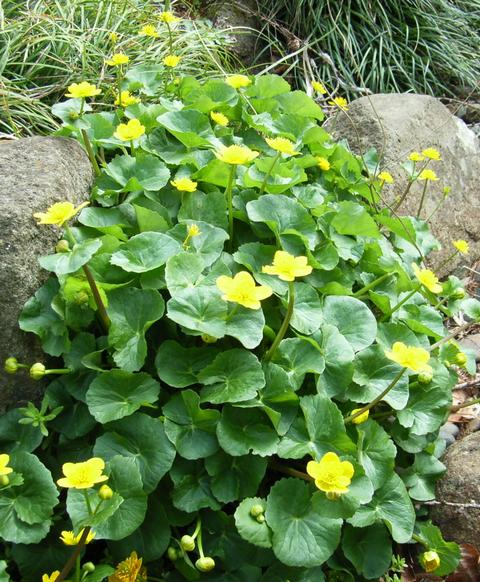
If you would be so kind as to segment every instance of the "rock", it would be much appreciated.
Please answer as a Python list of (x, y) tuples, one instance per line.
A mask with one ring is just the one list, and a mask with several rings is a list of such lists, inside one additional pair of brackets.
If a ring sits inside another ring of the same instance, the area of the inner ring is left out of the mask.
[(467, 336), (458, 341), (462, 349), (468, 349), (473, 351), (475, 355), (475, 359), (480, 362), (480, 333), (476, 333)]
[(446, 441), (446, 445), (447, 447), (451, 445), (455, 442), (456, 436), (458, 435), (459, 429), (457, 425), (451, 422), (447, 422), (440, 428), (439, 435), (442, 438)]
[[(480, 433), (476, 432), (451, 445), (442, 460), (447, 468), (445, 475), (437, 484), (437, 501), (441, 503), (432, 507), (432, 519), (440, 527), (445, 538), (460, 543), (469, 543), (480, 548), (480, 530), (478, 526), (480, 522)], [(447, 505), (443, 502), (466, 504), (472, 503), (477, 504), (479, 508)]]
[(7, 375), (2, 368), (5, 358), (15, 356), (19, 361), (30, 363), (44, 359), (35, 335), (22, 332), (18, 326), (18, 318), (24, 304), (38, 289), (48, 277), (48, 273), (39, 267), (38, 256), (51, 253), (60, 233), (59, 229), (47, 226), (38, 226), (32, 216), (34, 212), (43, 211), (54, 202), (67, 201), (77, 204), (88, 199), (93, 177), (92, 169), (88, 158), (78, 143), (70, 139), (34, 137), (13, 141), (0, 141), (0, 240), (0, 310), (1, 316), (0, 341), (0, 410), (35, 397), (39, 391), (39, 383), (29, 379), (28, 374), (21, 372), (14, 375)]
[[(432, 267), (438, 267), (452, 252), (451, 240), (464, 239), (470, 243), (471, 251), (468, 257), (460, 256), (439, 272), (443, 275), (480, 257), (480, 142), (473, 132), (468, 129), (465, 123), (450, 113), (440, 101), (430, 96), (411, 94), (377, 94), (352, 101), (348, 113), (340, 112), (326, 123), (325, 128), (337, 139), (346, 139), (354, 152), (363, 153), (374, 146), (383, 157), (382, 169), (388, 170), (395, 177), (395, 184), (384, 188), (390, 201), (404, 191), (406, 183), (406, 172), (400, 168), (399, 163), (404, 162), (411, 151), (419, 151), (432, 146), (441, 152), (442, 161), (432, 161), (428, 166), (438, 174), (439, 181), (429, 183), (422, 217), (428, 217), (443, 197), (443, 187), (451, 187), (451, 192), (431, 223), (433, 232), (442, 244), (442, 250), (431, 255)], [(413, 185), (407, 198), (400, 210), (401, 214), (416, 215), (424, 181)], [(460, 271), (459, 275), (465, 275), (465, 271)]]

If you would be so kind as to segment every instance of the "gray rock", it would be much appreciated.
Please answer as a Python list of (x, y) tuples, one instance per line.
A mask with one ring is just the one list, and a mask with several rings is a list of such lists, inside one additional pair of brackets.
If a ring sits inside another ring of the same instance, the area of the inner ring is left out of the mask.
[(470, 349), (475, 353), (475, 357), (478, 362), (480, 359), (480, 334), (476, 333), (465, 337), (459, 341), (459, 343), (462, 349)]
[(447, 447), (451, 445), (455, 442), (456, 436), (458, 435), (459, 429), (457, 425), (451, 422), (447, 422), (440, 428), (439, 435), (442, 438), (446, 441), (446, 445)]
[[(437, 500), (440, 504), (432, 507), (432, 519), (440, 527), (445, 538), (460, 543), (469, 543), (480, 548), (480, 529), (477, 525), (480, 523), (480, 433), (474, 433), (451, 445), (442, 460), (447, 468), (445, 475), (437, 484)], [(479, 508), (463, 506), (460, 504), (472, 504), (478, 504)], [(455, 505), (448, 505), (444, 502), (450, 503)]]
[[(337, 139), (346, 139), (354, 152), (363, 153), (374, 146), (383, 156), (382, 169), (388, 170), (395, 177), (395, 184), (384, 188), (388, 199), (392, 199), (404, 191), (406, 183), (406, 173), (399, 167), (399, 163), (405, 160), (411, 151), (434, 147), (441, 152), (442, 161), (432, 161), (429, 166), (438, 174), (439, 182), (430, 182), (422, 217), (428, 216), (442, 199), (444, 187), (451, 187), (451, 193), (432, 221), (432, 230), (443, 246), (442, 251), (431, 254), (433, 267), (440, 265), (452, 252), (451, 240), (464, 239), (470, 243), (471, 253), (467, 258), (460, 256), (439, 274), (444, 274), (471, 262), (480, 255), (480, 142), (473, 132), (468, 129), (464, 122), (456, 117), (438, 100), (429, 96), (410, 94), (377, 94), (352, 101), (348, 113), (341, 112), (327, 122), (326, 129)], [(424, 183), (415, 183), (400, 210), (401, 214), (416, 215)]]
[(48, 226), (38, 226), (32, 216), (34, 212), (43, 211), (55, 202), (68, 201), (77, 204), (88, 199), (93, 177), (91, 165), (85, 153), (78, 143), (70, 139), (34, 137), (19, 140), (0, 142), (0, 309), (1, 316), (0, 339), (0, 410), (35, 397), (39, 390), (39, 383), (29, 379), (28, 374), (7, 375), (3, 369), (3, 362), (7, 357), (16, 356), (20, 362), (32, 363), (44, 359), (34, 335), (22, 332), (18, 326), (18, 318), (24, 304), (38, 289), (49, 275), (38, 266), (38, 257), (52, 252), (54, 245), (60, 237), (60, 229)]

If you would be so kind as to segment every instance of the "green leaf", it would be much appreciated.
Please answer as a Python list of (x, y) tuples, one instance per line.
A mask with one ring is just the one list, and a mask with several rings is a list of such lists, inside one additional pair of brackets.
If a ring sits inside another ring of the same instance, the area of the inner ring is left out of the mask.
[(57, 253), (53, 255), (46, 256), (38, 258), (40, 265), (45, 269), (53, 272), (59, 277), (67, 274), (76, 272), (91, 259), (102, 245), (101, 239), (90, 239), (80, 243), (75, 244), (71, 252), (63, 253)]
[(215, 453), (219, 447), (216, 435), (216, 426), (220, 417), (220, 412), (216, 410), (202, 409), (199, 404), (200, 398), (198, 394), (192, 390), (183, 390), (182, 392), (173, 396), (162, 409), (165, 417), (165, 433), (180, 455), (187, 459), (198, 459), (208, 457)]
[(204, 263), (205, 267), (212, 265), (220, 256), (223, 252), (224, 242), (228, 239), (228, 235), (226, 231), (201, 221), (191, 221), (189, 220), (177, 225), (167, 233), (177, 240), (181, 245), (187, 236), (188, 227), (192, 224), (196, 224), (200, 230), (200, 234), (190, 239), (187, 252), (200, 256)]
[(151, 404), (157, 401), (160, 388), (159, 384), (146, 373), (133, 373), (115, 369), (101, 373), (90, 385), (86, 394), (86, 401), (90, 411), (97, 421), (103, 424), (132, 414), (142, 406)]
[(246, 92), (249, 97), (259, 97), (263, 99), (267, 99), (282, 94), (290, 92), (291, 89), (289, 83), (282, 77), (278, 75), (268, 74), (255, 77), (254, 84), (249, 87)]
[(411, 540), (412, 535), (415, 522), (415, 512), (404, 484), (397, 474), (393, 473), (380, 489), (377, 490), (371, 502), (359, 508), (354, 516), (347, 521), (355, 527), (365, 527), (379, 521), (384, 521), (390, 532), (394, 540), (399, 543), (406, 543)]
[(257, 454), (263, 457), (271, 455), (275, 453), (277, 448), (278, 438), (265, 414), (261, 411), (257, 409), (246, 409), (236, 408), (232, 406), (223, 406), (221, 419), (217, 426), (217, 437), (221, 447), (228, 454), (237, 457), (251, 453)]
[(262, 196), (257, 200), (251, 201), (247, 203), (246, 208), (249, 219), (255, 222), (261, 222), (266, 224), (278, 238), (290, 234), (294, 231), (300, 233), (304, 238), (307, 247), (312, 249), (316, 246), (317, 238), (315, 223), (308, 211), (299, 203), (293, 199), (281, 194), (277, 195), (266, 194)]
[(147, 343), (145, 339), (145, 334), (152, 324), (162, 317), (165, 305), (162, 297), (156, 290), (132, 288), (118, 289), (109, 293), (109, 304), (107, 310), (111, 323), (108, 335), (109, 344), (115, 349), (113, 356), (114, 361), (121, 369), (131, 372), (137, 371), (143, 366), (147, 353)]
[(58, 356), (68, 350), (69, 344), (68, 331), (64, 321), (57, 312), (52, 308), (52, 304), (59, 291), (59, 284), (56, 279), (50, 278), (26, 303), (21, 313), (19, 320), (20, 329), (24, 331), (35, 333), (40, 339), (44, 351), (48, 354), (54, 356)]
[(323, 319), (322, 310), (318, 293), (311, 285), (304, 283), (295, 283), (294, 307), (290, 325), (301, 334), (310, 335), (318, 330)]
[(121, 227), (131, 227), (131, 222), (128, 216), (128, 205), (109, 208), (88, 207), (83, 209), (78, 218), (79, 222), (84, 225), (96, 229), (105, 234), (111, 234), (123, 241), (126, 237)]
[(334, 552), (340, 541), (342, 520), (325, 518), (320, 519), (312, 504), (310, 486), (297, 479), (281, 479), (271, 489), (267, 499), (266, 521), (273, 533), (272, 541), (273, 551), (276, 557), (282, 562), (290, 566), (305, 567), (313, 567), (323, 564)]
[(364, 207), (360, 204), (352, 201), (344, 201), (338, 203), (338, 210), (330, 225), (340, 234), (345, 235), (362, 236), (379, 238), (380, 234), (379, 230), (375, 222)]
[(138, 235), (134, 236), (117, 251), (111, 256), (111, 263), (120, 267), (125, 271), (136, 273), (143, 273), (157, 268), (165, 264), (169, 258), (179, 253), (182, 249), (180, 244), (168, 235), (156, 232), (146, 232)]
[(194, 287), (199, 279), (204, 268), (203, 260), (200, 256), (185, 252), (182, 252), (168, 259), (166, 264), (165, 275), (168, 290), (172, 296), (176, 295), (181, 290)]
[[(352, 379), (354, 367), (353, 363), (355, 355), (351, 345), (335, 326), (328, 324), (323, 324), (321, 328), (321, 338), (318, 342), (322, 351), (325, 362), (325, 370), (318, 376), (317, 391), (325, 390), (329, 396), (335, 396), (342, 388), (349, 385)], [(317, 333), (313, 336), (317, 340)]]
[(228, 402), (242, 402), (255, 397), (257, 393), (265, 384), (265, 378), (260, 363), (255, 355), (245, 350), (239, 349), (225, 351), (217, 355), (214, 361), (199, 373), (198, 380), (205, 385), (201, 392), (202, 402), (210, 402), (218, 404)]
[(30, 424), (19, 424), (19, 420), (24, 417), (18, 408), (14, 408), (0, 415), (0, 450), (4, 453), (10, 454), (15, 451), (33, 452), (39, 446), (43, 439), (43, 437), (38, 427), (34, 427)]
[(201, 221), (208, 223), (216, 227), (226, 230), (228, 222), (227, 219), (227, 204), (224, 192), (216, 191), (205, 193), (198, 191), (192, 193), (184, 192), (182, 198), (182, 205), (178, 213), (178, 218), (179, 222), (183, 222), (184, 220)]
[(45, 537), (50, 527), (53, 508), (58, 504), (58, 491), (48, 470), (35, 455), (21, 451), (11, 453), (8, 465), (14, 471), (10, 476), (11, 486), (2, 490), (0, 497), (0, 536), (6, 541), (17, 543), (37, 543)]
[(303, 117), (309, 117), (317, 119), (318, 121), (322, 121), (324, 117), (323, 111), (319, 105), (315, 103), (313, 99), (309, 97), (302, 91), (291, 91), (291, 92), (279, 94), (274, 98), (279, 102), (283, 112), (297, 115)]
[(377, 580), (388, 571), (390, 565), (392, 554), (392, 547), (390, 537), (387, 530), (383, 524), (374, 524), (364, 528), (346, 527), (343, 533), (342, 540), (342, 549), (347, 559), (353, 564), (356, 569), (357, 573), (368, 579), (373, 579)]
[(196, 147), (208, 145), (214, 137), (210, 122), (207, 116), (200, 112), (192, 109), (192, 110), (173, 111), (164, 113), (157, 118), (158, 123), (166, 129), (187, 147)]
[(226, 325), (226, 334), (238, 339), (246, 349), (254, 349), (259, 345), (263, 338), (263, 332), (265, 324), (264, 312), (260, 309), (256, 310), (248, 309), (235, 303), (235, 307), (230, 307), (230, 314), (227, 318)]
[(173, 503), (176, 508), (188, 512), (193, 512), (203, 508), (209, 508), (213, 510), (218, 510), (221, 506), (212, 494), (211, 487), (211, 481), (205, 469), (202, 461), (188, 461), (177, 457), (177, 458), (170, 472), (170, 476), (174, 484), (174, 488), (172, 496)]
[(208, 365), (210, 364), (217, 354), (217, 349), (205, 347), (195, 348), (185, 348), (173, 340), (166, 340), (161, 345), (158, 351), (155, 361), (158, 375), (160, 379), (169, 385), (176, 388), (181, 388), (198, 383), (197, 377), (199, 372)]
[(325, 364), (322, 352), (316, 341), (306, 338), (291, 338), (282, 340), (274, 356), (274, 361), (286, 371), (289, 377), (291, 385), (297, 390), (302, 384), (306, 373), (322, 374)]
[(359, 435), (359, 444), (358, 459), (365, 472), (372, 482), (375, 489), (381, 487), (389, 477), (394, 469), (396, 455), (397, 451), (395, 446), (388, 434), (378, 423), (371, 419), (357, 426), (357, 431)]
[(286, 372), (279, 365), (272, 363), (263, 364), (266, 383), (265, 387), (260, 390), (259, 396), (260, 402), (278, 434), (282, 436), (288, 431), (297, 413), (298, 407), (298, 397), (293, 390)]
[(217, 338), (224, 337), (226, 330), (226, 319), (228, 308), (226, 302), (221, 299), (221, 295), (217, 287), (198, 286), (194, 288), (186, 288), (178, 292), (167, 302), (167, 316), (172, 320), (186, 328), (197, 332), (207, 334)]
[[(69, 489), (67, 495), (67, 499), (66, 503), (68, 515), (73, 524), (73, 528), (77, 531), (88, 525), (96, 529), (98, 525), (104, 522), (112, 516), (118, 509), (125, 499), (115, 491), (111, 499), (102, 502), (101, 506), (97, 507), (99, 500), (97, 489), (90, 489), (85, 492), (75, 489)], [(86, 498), (88, 498), (91, 507), (96, 508), (94, 517), (89, 514), (86, 503)]]
[(355, 351), (362, 350), (372, 344), (375, 339), (377, 332), (377, 323), (374, 315), (363, 302), (352, 297), (342, 296), (326, 296), (323, 308), (323, 314), (325, 323), (336, 326), (341, 334), (345, 337), (352, 346)]
[(166, 185), (170, 176), (170, 172), (164, 163), (156, 156), (149, 154), (140, 152), (136, 157), (125, 155), (118, 155), (109, 163), (105, 169), (105, 173), (116, 181), (122, 189), (128, 192), (132, 192), (144, 190), (149, 191), (158, 191)]
[(223, 503), (228, 503), (255, 494), (261, 482), (265, 475), (267, 467), (267, 460), (254, 455), (250, 455), (237, 457), (232, 457), (226, 454), (222, 450), (205, 459), (205, 467), (211, 478), (211, 488), (213, 493), (218, 500)]
[(161, 421), (141, 413), (135, 413), (129, 417), (112, 423), (106, 427), (107, 431), (97, 439), (94, 448), (94, 454), (106, 460), (112, 459), (116, 454), (126, 458), (132, 458), (138, 469), (142, 479), (144, 492), (150, 493), (156, 488), (161, 478), (168, 472), (172, 465), (175, 457), (175, 450), (166, 435), (166, 431)]
[(430, 522), (419, 524), (419, 537), (423, 540), (425, 548), (436, 551), (440, 558), (440, 566), (432, 572), (436, 576), (444, 576), (454, 572), (460, 563), (461, 555), (461, 551), (459, 545), (454, 542), (446, 542), (442, 536), (441, 530)]
[(135, 204), (133, 205), (139, 229), (141, 233), (151, 231), (165, 233), (169, 228), (169, 224), (164, 216), (160, 212)]
[(255, 517), (250, 514), (251, 507), (261, 505), (266, 511), (266, 501), (258, 497), (244, 499), (238, 506), (235, 512), (235, 524), (241, 537), (248, 542), (260, 547), (267, 548), (271, 548), (271, 531), (265, 521), (259, 523)]
[(408, 489), (411, 498), (418, 501), (427, 501), (435, 499), (435, 484), (445, 472), (446, 468), (444, 464), (439, 461), (435, 456), (422, 452), (415, 455), (415, 462), (402, 473), (403, 480)]

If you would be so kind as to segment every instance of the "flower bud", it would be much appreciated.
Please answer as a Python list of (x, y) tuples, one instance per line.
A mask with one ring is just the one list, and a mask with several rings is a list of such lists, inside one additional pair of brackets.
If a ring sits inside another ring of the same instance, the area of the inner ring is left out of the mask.
[(263, 515), (264, 511), (264, 509), (262, 505), (260, 504), (256, 504), (252, 506), (250, 510), (250, 515), (255, 518), (259, 516), (259, 515)]
[(173, 562), (177, 560), (179, 556), (176, 548), (172, 546), (170, 546), (167, 551), (167, 555), (169, 559), (169, 560)]
[(340, 494), (335, 492), (329, 491), (325, 493), (327, 494), (326, 495), (327, 499), (334, 501), (338, 500), (340, 498)]
[(462, 299), (465, 297), (466, 293), (465, 289), (459, 287), (455, 289), (454, 289), (451, 295), (450, 294), (450, 298), (455, 300)]
[(10, 481), (9, 477), (7, 475), (4, 475), (0, 476), (0, 486), (5, 487), (9, 485)]
[(70, 250), (69, 242), (68, 241), (64, 239), (60, 239), (57, 243), (55, 247), (55, 251), (58, 253), (62, 253), (67, 252)]
[(14, 374), (18, 371), (19, 367), (17, 358), (12, 357), (5, 359), (4, 367), (5, 371), (9, 374)]
[(104, 484), (100, 488), (98, 492), (100, 499), (104, 500), (108, 500), (112, 498), (114, 493), (113, 491), (108, 485)]
[(183, 550), (187, 552), (193, 551), (195, 548), (195, 540), (192, 536), (188, 535), (183, 535), (180, 541), (180, 544)]
[(30, 369), (29, 372), (30, 377), (35, 380), (39, 380), (45, 376), (46, 371), (46, 367), (41, 363), (36, 362), (38, 363), (33, 364)]
[(263, 514), (258, 515), (256, 518), (255, 518), (258, 523), (264, 523), (265, 521), (265, 515)]
[(217, 338), (208, 334), (203, 334), (202, 333), (201, 338), (204, 343), (210, 344), (215, 343), (217, 342)]
[(455, 357), (454, 362), (456, 364), (459, 366), (463, 366), (467, 363), (467, 359), (468, 359), (465, 353), (461, 352), (458, 352)]
[(420, 560), (426, 572), (430, 573), (437, 569), (440, 565), (440, 557), (436, 551), (426, 551), (420, 556)]
[(196, 568), (202, 572), (208, 572), (214, 569), (215, 567), (215, 561), (210, 557), (202, 557), (196, 560), (195, 564)]
[(72, 111), (71, 111), (68, 116), (71, 120), (77, 120), (80, 116), (78, 112)]
[[(352, 423), (355, 424), (361, 424), (367, 421), (369, 417), (369, 410), (364, 411), (364, 412), (353, 419), (352, 418)], [(356, 409), (353, 409), (351, 414), (354, 415), (359, 412), (362, 409), (360, 408)]]
[(94, 566), (96, 565), (91, 562), (85, 562), (87, 563), (83, 564), (82, 569), (86, 572), (90, 573), (94, 572), (96, 567)]
[(75, 293), (74, 297), (74, 301), (77, 305), (81, 305), (89, 302), (89, 296), (87, 292), (83, 290), (82, 290)]
[(422, 384), (428, 384), (432, 381), (433, 377), (433, 371), (431, 371), (427, 370), (418, 374), (418, 381)]

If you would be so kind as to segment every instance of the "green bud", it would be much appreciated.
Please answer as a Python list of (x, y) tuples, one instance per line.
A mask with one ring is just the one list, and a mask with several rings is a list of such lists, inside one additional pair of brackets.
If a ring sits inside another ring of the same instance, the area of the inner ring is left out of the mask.
[(75, 293), (74, 298), (74, 302), (79, 305), (83, 304), (88, 303), (89, 299), (89, 296), (87, 292), (83, 290), (82, 290)]
[(419, 383), (424, 384), (428, 384), (432, 381), (433, 377), (433, 371), (425, 371), (418, 374), (418, 379)]
[(264, 513), (264, 509), (262, 505), (260, 504), (256, 504), (252, 506), (250, 510), (250, 515), (255, 518)]
[(195, 540), (192, 536), (188, 535), (183, 535), (180, 541), (180, 544), (183, 550), (187, 552), (193, 551), (195, 548)]
[(46, 371), (46, 367), (41, 363), (36, 362), (38, 363), (33, 364), (30, 369), (29, 372), (30, 377), (35, 380), (39, 380), (45, 376)]
[(334, 501), (338, 500), (340, 498), (340, 494), (335, 492), (329, 491), (325, 493), (328, 500)]
[(4, 475), (0, 476), (0, 486), (5, 487), (9, 485), (10, 481), (9, 477), (7, 475)]
[(178, 552), (176, 548), (172, 546), (170, 546), (167, 551), (167, 555), (169, 559), (169, 560), (173, 562), (177, 560), (179, 556)]
[(445, 199), (449, 195), (451, 191), (451, 187), (446, 186), (446, 187), (443, 188), (443, 192)]
[(461, 352), (458, 352), (455, 357), (454, 362), (456, 364), (459, 366), (464, 366), (467, 362), (468, 359), (465, 353)]
[(214, 569), (215, 567), (215, 561), (210, 557), (202, 557), (196, 560), (195, 564), (196, 568), (202, 572), (208, 572)]
[(100, 499), (104, 500), (108, 500), (112, 498), (114, 493), (113, 491), (108, 485), (104, 484), (100, 488), (98, 492)]
[(17, 358), (12, 357), (5, 359), (4, 367), (5, 371), (9, 374), (14, 374), (18, 371), (19, 367)]
[(64, 239), (60, 239), (57, 243), (55, 247), (55, 251), (58, 253), (62, 253), (70, 251), (70, 247), (68, 241)]
[(459, 287), (459, 288), (454, 289), (450, 296), (451, 299), (455, 299), (455, 300), (459, 299), (463, 299), (465, 297), (466, 293), (465, 289)]
[(210, 344), (215, 343), (217, 342), (217, 338), (208, 334), (203, 334), (202, 333), (201, 338), (204, 343)]
[(441, 559), (436, 551), (426, 551), (420, 556), (420, 560), (426, 572), (430, 573), (437, 569), (440, 565)]
[(263, 514), (258, 515), (256, 518), (255, 518), (258, 523), (264, 523), (265, 521), (265, 515)]
[(86, 572), (90, 573), (94, 572), (96, 567), (94, 566), (96, 565), (91, 562), (85, 562), (87, 563), (83, 564), (82, 569)]
[(68, 116), (71, 120), (75, 120), (79, 118), (79, 113), (73, 111), (71, 112), (70, 112)]

